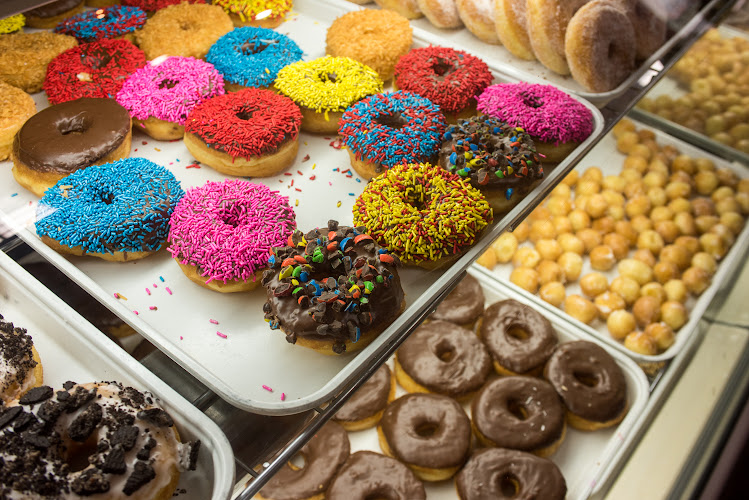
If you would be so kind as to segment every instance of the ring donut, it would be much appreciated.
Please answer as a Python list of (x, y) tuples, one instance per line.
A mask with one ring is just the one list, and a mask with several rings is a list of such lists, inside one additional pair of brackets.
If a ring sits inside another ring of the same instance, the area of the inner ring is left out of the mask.
[(387, 405), (395, 399), (396, 391), (396, 380), (387, 364), (382, 364), (374, 374), (341, 406), (332, 419), (348, 431), (355, 431), (367, 429), (377, 425)]
[(29, 93), (36, 93), (42, 89), (48, 65), (55, 57), (67, 50), (78, 45), (77, 41), (74, 37), (43, 31), (32, 33), (16, 33), (0, 36), (0, 65), (3, 69), (0, 79), (6, 83), (22, 89)]
[[(25, 328), (15, 327), (13, 323), (5, 320), (0, 313), (0, 403), (7, 404), (11, 401), (19, 398), (29, 390), (42, 385), (43, 381), (43, 367), (38, 353), (32, 339)], [(0, 408), (4, 405), (0, 404)]]
[(54, 28), (53, 32), (73, 36), (81, 43), (86, 43), (105, 38), (109, 39), (121, 37), (133, 42), (135, 31), (143, 27), (147, 18), (146, 14), (141, 8), (116, 5), (112, 5), (101, 9), (90, 10), (65, 19)]
[(270, 29), (278, 27), (285, 19), (286, 14), (292, 9), (292, 0), (214, 0), (213, 3), (223, 8), (229, 16), (236, 27), (260, 27)]
[(413, 500), (426, 500), (426, 493), (423, 485), (414, 475), (410, 469), (395, 459), (370, 451), (358, 451), (350, 456), (332, 482), (325, 496), (326, 500), (365, 500), (379, 497), (392, 491), (393, 498)]
[(0, 162), (8, 159), (11, 153), (14, 139), (16, 134), (21, 128), (26, 121), (36, 113), (36, 105), (32, 97), (22, 90), (18, 88), (0, 81)]
[(475, 322), (480, 318), (484, 311), (484, 307), (485, 299), (481, 285), (477, 279), (470, 274), (466, 274), (465, 276), (440, 304), (438, 305), (436, 309), (429, 317), (430, 320), (439, 320), (451, 322), (467, 329), (472, 330)]

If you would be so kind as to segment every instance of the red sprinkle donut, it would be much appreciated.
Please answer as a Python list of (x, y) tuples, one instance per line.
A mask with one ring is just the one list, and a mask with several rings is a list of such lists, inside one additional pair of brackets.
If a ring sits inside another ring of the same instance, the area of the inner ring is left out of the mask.
[(49, 63), (43, 87), (51, 104), (56, 104), (84, 97), (115, 98), (127, 78), (139, 68), (145, 65), (146, 61), (144, 53), (129, 41), (121, 40), (105, 39), (74, 47), (60, 54)]

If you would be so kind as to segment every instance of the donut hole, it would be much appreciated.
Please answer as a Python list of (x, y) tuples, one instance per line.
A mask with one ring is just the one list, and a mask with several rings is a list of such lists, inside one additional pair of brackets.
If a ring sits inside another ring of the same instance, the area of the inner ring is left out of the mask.
[(183, 31), (187, 31), (196, 30), (195, 26), (192, 22), (188, 22), (188, 21), (184, 20), (180, 21), (180, 29)]
[(239, 111), (235, 115), (238, 119), (243, 120), (251, 120), (256, 110), (254, 109), (243, 109)]
[(512, 399), (508, 401), (507, 408), (508, 411), (519, 420), (523, 421), (528, 418), (528, 412), (525, 406), (522, 402)]
[(499, 484), (500, 490), (505, 497), (510, 498), (514, 497), (518, 494), (520, 489), (518, 479), (514, 475), (510, 474), (504, 474), (499, 480)]
[(299, 452), (292, 457), (288, 462), (288, 466), (293, 470), (298, 470), (302, 469), (306, 466), (308, 461), (305, 453)]
[(238, 52), (242, 53), (244, 55), (248, 55), (257, 54), (263, 51), (270, 45), (278, 43), (278, 41), (274, 40), (257, 40), (255, 41), (248, 41), (244, 42), (241, 46), (237, 47)]
[(97, 446), (98, 442), (94, 434), (88, 439), (84, 443), (79, 443), (71, 441), (65, 454), (64, 459), (69, 468), (71, 473), (82, 471), (90, 465), (88, 457), (96, 455), (98, 451)]
[(587, 371), (574, 371), (573, 375), (576, 380), (587, 387), (593, 388), (597, 386), (599, 382), (599, 378), (594, 374)]
[(529, 338), (529, 335), (527, 331), (519, 326), (513, 325), (507, 331), (507, 335), (511, 338), (523, 341)]
[(337, 83), (337, 75), (336, 73), (328, 72), (319, 72), (318, 75), (318, 80), (324, 83), (330, 83), (334, 84)]
[(431, 65), (431, 69), (437, 77), (438, 80), (443, 80), (449, 75), (455, 71), (455, 66), (448, 61), (440, 58), (436, 58)]
[(544, 104), (540, 97), (529, 93), (521, 94), (523, 104), (528, 107), (533, 108), (539, 108)]
[(427, 438), (433, 437), (437, 432), (440, 426), (436, 423), (429, 422), (425, 422), (417, 425), (414, 430), (416, 434), (420, 437)]
[(241, 225), (242, 220), (247, 218), (246, 214), (248, 210), (243, 210), (239, 204), (235, 204), (228, 207), (223, 208), (218, 215), (218, 219), (225, 224), (235, 228)]
[(381, 114), (373, 120), (380, 125), (396, 129), (401, 129), (407, 125), (408, 121), (404, 118), (400, 112), (396, 112), (391, 114)]
[(80, 57), (81, 59), (81, 63), (85, 66), (95, 70), (106, 67), (112, 59), (113, 55), (105, 53), (94, 54), (82, 53)]
[(179, 82), (176, 80), (167, 78), (167, 79), (162, 80), (159, 84), (159, 89), (163, 89), (165, 88), (170, 89), (176, 86)]

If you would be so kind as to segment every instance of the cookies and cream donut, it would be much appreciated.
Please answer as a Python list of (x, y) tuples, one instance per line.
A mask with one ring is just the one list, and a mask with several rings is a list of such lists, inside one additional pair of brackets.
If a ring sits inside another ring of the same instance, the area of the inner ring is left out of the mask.
[[(42, 385), (43, 381), (43, 369), (39, 355), (34, 346), (32, 338), (25, 328), (17, 327), (11, 322), (5, 320), (0, 313), (0, 403), (6, 404), (20, 397), (29, 390)], [(0, 404), (0, 409), (4, 405)]]

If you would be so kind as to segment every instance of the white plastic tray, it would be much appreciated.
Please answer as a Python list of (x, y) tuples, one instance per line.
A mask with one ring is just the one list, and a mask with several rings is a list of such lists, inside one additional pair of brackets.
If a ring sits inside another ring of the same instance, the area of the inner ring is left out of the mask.
[(229, 498), (234, 481), (235, 468), (232, 449), (226, 437), (215, 423), (112, 342), (6, 255), (0, 251), (0, 313), (16, 326), (26, 328), (33, 339), (42, 361), (45, 384), (58, 389), (68, 380), (82, 383), (106, 380), (114, 380), (153, 393), (173, 418), (183, 441), (201, 439), (197, 470), (181, 473), (178, 489), (187, 491), (180, 498), (199, 500), (211, 498), (216, 500)]

